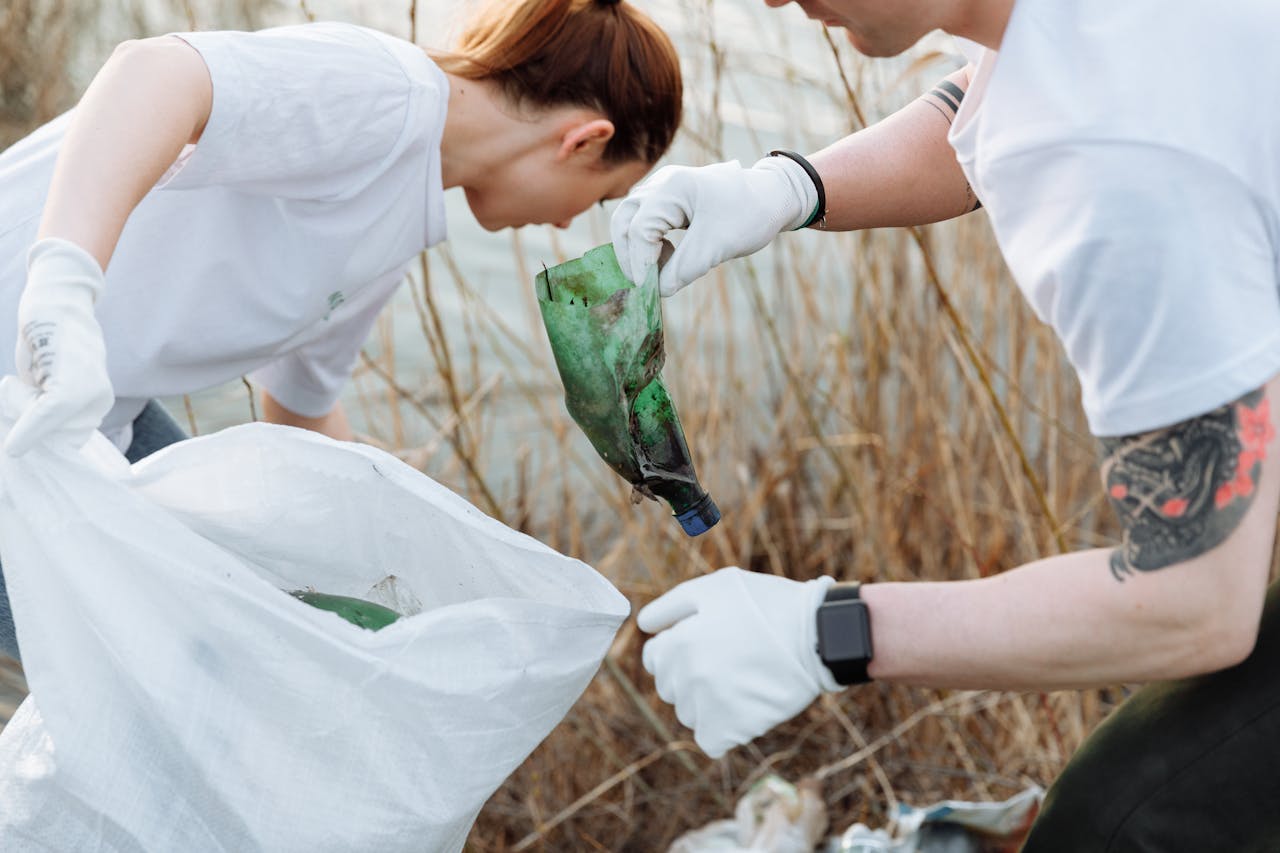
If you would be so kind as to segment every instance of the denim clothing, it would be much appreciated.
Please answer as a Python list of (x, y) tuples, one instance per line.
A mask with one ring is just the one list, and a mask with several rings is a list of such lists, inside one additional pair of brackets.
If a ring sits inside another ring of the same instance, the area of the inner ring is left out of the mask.
[(163, 405), (152, 399), (134, 421), (132, 439), (125, 455), (130, 463), (134, 463), (169, 445), (185, 439), (189, 437), (162, 406)]
[[(127, 460), (133, 463), (168, 445), (188, 437), (159, 403), (152, 399), (133, 422), (133, 439), (126, 453)], [(20, 660), (13, 617), (3, 574), (4, 567), (0, 566), (0, 654), (6, 654)]]

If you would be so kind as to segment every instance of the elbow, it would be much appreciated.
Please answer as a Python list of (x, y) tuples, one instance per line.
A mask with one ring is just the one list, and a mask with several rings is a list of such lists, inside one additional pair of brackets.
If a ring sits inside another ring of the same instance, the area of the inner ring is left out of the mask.
[(1252, 653), (1256, 645), (1258, 634), (1258, 625), (1256, 621), (1242, 624), (1222, 624), (1200, 629), (1191, 640), (1195, 647), (1190, 657), (1194, 664), (1188, 675), (1202, 675), (1230, 668), (1244, 662)]
[(1161, 588), (1155, 597), (1159, 602), (1149, 612), (1168, 635), (1170, 656), (1165, 659), (1166, 677), (1180, 678), (1207, 674), (1236, 666), (1249, 658), (1257, 644), (1267, 595), (1271, 561), (1270, 538), (1263, 543), (1256, 538), (1237, 535), (1218, 548), (1184, 564), (1164, 569), (1157, 573)]
[(1236, 601), (1215, 601), (1211, 607), (1203, 606), (1200, 613), (1182, 630), (1184, 670), (1180, 675), (1185, 676), (1202, 675), (1230, 668), (1242, 663), (1252, 654), (1257, 643), (1262, 613), (1262, 596), (1238, 596)]

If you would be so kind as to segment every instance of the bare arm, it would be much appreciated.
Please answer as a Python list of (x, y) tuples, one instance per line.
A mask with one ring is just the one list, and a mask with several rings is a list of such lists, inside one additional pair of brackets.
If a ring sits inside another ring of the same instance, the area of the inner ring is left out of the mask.
[(261, 393), (264, 420), (271, 423), (308, 429), (341, 441), (351, 441), (354, 437), (344, 409), (339, 402), (328, 414), (315, 418), (299, 415), (284, 407), (263, 389)]
[(824, 230), (843, 231), (867, 228), (924, 224), (952, 218), (979, 207), (946, 137), (957, 110), (963, 93), (968, 87), (969, 69), (962, 69), (948, 76), (939, 86), (878, 123), (838, 141), (809, 158), (821, 176), (827, 196), (827, 216)]
[(58, 156), (39, 231), (39, 237), (59, 237), (75, 243), (89, 251), (105, 270), (129, 215), (180, 154), (185, 144), (197, 142), (209, 117), (212, 105), (212, 86), (206, 66), (197, 51), (174, 36), (122, 43), (101, 69), (80, 101)]
[(1280, 492), (1280, 453), (1270, 415), (1270, 400), (1280, 399), (1280, 379), (1274, 379), (1262, 389), (1216, 411), (1160, 431), (1104, 441), (1103, 481), (1124, 525), (1124, 545), (1114, 550), (1100, 549), (1047, 558), (991, 578), (962, 582), (869, 584), (862, 589), (871, 614), (875, 656), (869, 671), (874, 678), (935, 686), (1013, 689), (1053, 689), (1190, 676), (1231, 666), (1247, 657), (1255, 641), (1270, 565)]

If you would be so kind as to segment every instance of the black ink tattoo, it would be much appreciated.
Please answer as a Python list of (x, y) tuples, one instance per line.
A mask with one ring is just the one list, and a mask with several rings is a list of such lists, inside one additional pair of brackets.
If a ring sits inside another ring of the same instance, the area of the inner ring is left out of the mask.
[(929, 92), (928, 96), (943, 104), (950, 112), (949, 116), (946, 112), (942, 112), (950, 124), (958, 112), (964, 97), (964, 90), (947, 80), (943, 80)]
[(922, 97), (921, 100), (934, 109), (950, 124), (953, 122), (954, 115), (947, 112), (935, 102), (927, 97)]
[(959, 103), (948, 96), (948, 94), (939, 88), (935, 88), (929, 93), (934, 97), (943, 102), (951, 111), (953, 115), (957, 113), (959, 109)]
[[(921, 100), (933, 108), (946, 120), (949, 126), (954, 122), (965, 96), (965, 90), (948, 80), (943, 80), (925, 95), (921, 96)], [(966, 195), (965, 212), (974, 212), (983, 206), (970, 185), (966, 182), (965, 191)]]
[(937, 88), (944, 90), (954, 97), (957, 104), (963, 101), (965, 93), (960, 87), (945, 79), (939, 83)]
[(929, 92), (922, 99), (934, 107), (942, 114), (949, 124), (953, 122), (960, 105), (939, 88), (935, 88)]
[(1132, 436), (1103, 439), (1105, 456), (1101, 469), (1104, 485), (1124, 527), (1123, 543), (1111, 554), (1111, 572), (1120, 581), (1130, 572), (1155, 570), (1199, 556), (1225, 541), (1238, 525), (1253, 502), (1268, 445), (1274, 436), (1268, 401), (1261, 388), (1233, 403), (1168, 428)]
[(947, 80), (943, 80), (929, 92), (920, 98), (926, 103), (933, 107), (947, 120), (948, 124), (952, 123), (964, 98), (964, 90)]
[(975, 194), (970, 184), (966, 181), (966, 186), (967, 212), (973, 212), (983, 207), (981, 200)]

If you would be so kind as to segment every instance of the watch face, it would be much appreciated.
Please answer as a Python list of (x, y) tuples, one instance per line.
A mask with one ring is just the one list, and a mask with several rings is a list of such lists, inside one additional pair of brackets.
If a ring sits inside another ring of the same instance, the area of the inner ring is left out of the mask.
[(865, 602), (858, 600), (826, 602), (818, 611), (818, 642), (820, 657), (825, 662), (868, 661), (871, 657), (870, 633)]

